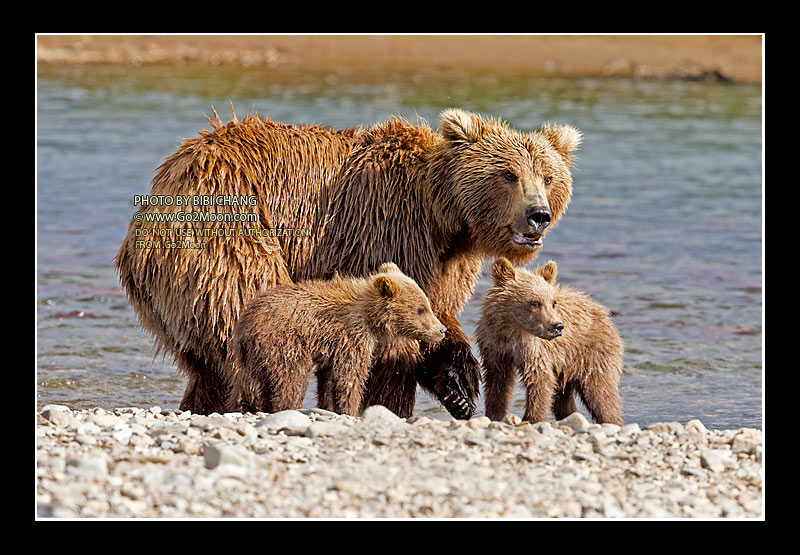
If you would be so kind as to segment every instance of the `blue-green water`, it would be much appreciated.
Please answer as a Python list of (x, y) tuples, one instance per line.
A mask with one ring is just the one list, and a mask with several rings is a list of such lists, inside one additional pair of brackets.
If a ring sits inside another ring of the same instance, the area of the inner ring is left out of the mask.
[[(286, 70), (243, 68), (39, 66), (37, 93), (37, 405), (60, 403), (78, 408), (158, 405), (177, 408), (185, 385), (170, 360), (154, 359), (151, 339), (143, 332), (119, 285), (112, 262), (135, 208), (132, 195), (148, 193), (153, 170), (187, 138), (209, 126), (203, 116), (213, 104), (225, 120), (232, 100), (239, 116), (251, 111), (288, 123), (315, 122), (337, 128), (370, 124), (394, 114), (424, 118), (436, 127), (439, 110), (452, 105), (507, 119), (514, 128), (533, 129), (545, 121), (573, 124), (585, 133), (574, 176), (574, 196), (566, 215), (547, 238), (537, 263), (550, 259), (558, 261), (560, 281), (585, 290), (611, 309), (627, 348), (621, 390), (626, 421), (641, 423), (699, 418), (710, 428), (762, 427), (763, 341), (762, 257), (763, 253), (762, 99), (760, 86), (594, 79), (542, 79), (447, 72), (389, 74), (338, 71), (302, 73)], [(484, 277), (460, 319), (471, 336), (487, 281)], [(436, 417), (449, 417), (429, 395), (419, 391), (416, 413)], [(522, 415), (523, 393), (518, 389), (512, 410)], [(313, 389), (305, 402), (313, 407)]]

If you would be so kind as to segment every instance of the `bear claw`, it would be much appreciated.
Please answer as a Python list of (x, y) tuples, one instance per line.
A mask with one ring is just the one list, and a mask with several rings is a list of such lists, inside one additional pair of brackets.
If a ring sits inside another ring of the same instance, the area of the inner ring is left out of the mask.
[(474, 412), (474, 408), (468, 399), (458, 392), (450, 390), (445, 396), (440, 398), (440, 401), (447, 411), (456, 419), (470, 419)]
[(452, 346), (442, 358), (445, 362), (438, 367), (432, 392), (450, 415), (457, 419), (470, 419), (473, 415), (476, 408), (473, 399), (477, 397), (480, 372), (478, 363), (472, 354), (468, 344), (458, 344)]

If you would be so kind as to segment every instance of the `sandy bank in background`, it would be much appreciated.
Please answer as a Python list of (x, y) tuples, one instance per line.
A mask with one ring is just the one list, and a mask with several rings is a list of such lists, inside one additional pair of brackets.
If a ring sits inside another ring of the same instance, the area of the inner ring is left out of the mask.
[(110, 63), (129, 64), (197, 62), (213, 64), (236, 64), (250, 66), (295, 66), (301, 69), (316, 69), (322, 67), (361, 66), (404, 69), (427, 68), (482, 70), (538, 76), (609, 76), (662, 79), (712, 80), (759, 83), (762, 77), (762, 35), (559, 35), (555, 36), (537, 35), (420, 35), (290, 35), (39, 35), (37, 39), (37, 60), (41, 63)]

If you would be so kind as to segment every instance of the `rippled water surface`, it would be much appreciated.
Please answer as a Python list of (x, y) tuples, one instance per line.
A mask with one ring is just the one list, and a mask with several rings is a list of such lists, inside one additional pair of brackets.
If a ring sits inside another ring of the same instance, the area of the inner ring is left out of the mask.
[[(118, 283), (112, 262), (134, 210), (133, 195), (147, 193), (154, 168), (186, 138), (197, 136), (213, 103), (225, 119), (233, 102), (239, 115), (252, 111), (286, 123), (314, 122), (336, 127), (372, 124), (394, 114), (424, 118), (436, 127), (440, 109), (457, 106), (506, 119), (517, 129), (532, 129), (547, 121), (572, 124), (583, 131), (572, 203), (557, 228), (548, 235), (538, 261), (557, 260), (560, 281), (585, 290), (611, 309), (627, 348), (621, 391), (626, 421), (641, 423), (699, 418), (709, 427), (762, 426), (763, 345), (762, 328), (762, 100), (760, 87), (721, 84), (584, 79), (539, 79), (445, 72), (387, 74), (349, 71), (304, 73), (270, 69), (217, 68), (40, 66), (38, 75), (37, 172), (37, 405), (60, 403), (78, 408), (158, 405), (177, 408), (186, 383), (169, 359), (153, 358), (152, 340), (143, 332)], [(460, 318), (466, 333), (472, 335), (487, 282), (485, 276)], [(449, 417), (427, 394), (419, 391), (416, 412), (439, 418)], [(522, 414), (523, 394), (518, 390), (512, 411)], [(313, 407), (313, 389), (305, 402)]]

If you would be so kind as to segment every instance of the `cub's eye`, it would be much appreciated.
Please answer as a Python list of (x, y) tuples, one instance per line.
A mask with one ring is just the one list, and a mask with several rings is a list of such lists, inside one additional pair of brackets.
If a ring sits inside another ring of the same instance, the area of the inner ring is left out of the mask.
[(418, 315), (423, 315), (425, 312), (425, 308), (421, 306), (417, 308), (417, 311)]
[(546, 178), (545, 176), (544, 182), (545, 186), (549, 186), (550, 185), (552, 180), (551, 176), (547, 176)]
[(517, 180), (517, 176), (513, 172), (507, 171), (502, 174), (506, 181), (511, 182), (516, 182)]
[(538, 301), (531, 301), (530, 305), (531, 305), (532, 308), (537, 309), (541, 308), (541, 303)]
[(553, 305), (552, 305), (555, 309), (556, 305), (556, 301), (553, 301)]

